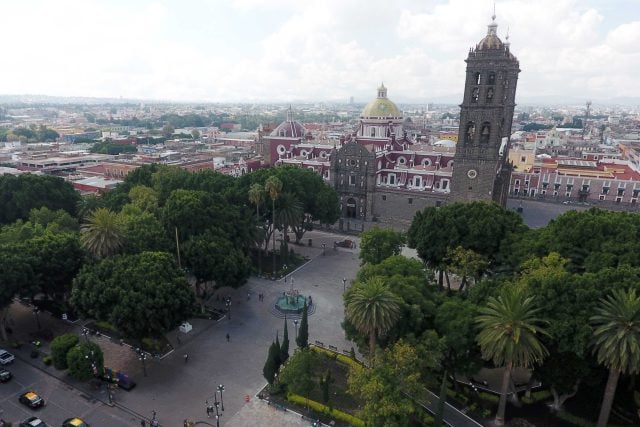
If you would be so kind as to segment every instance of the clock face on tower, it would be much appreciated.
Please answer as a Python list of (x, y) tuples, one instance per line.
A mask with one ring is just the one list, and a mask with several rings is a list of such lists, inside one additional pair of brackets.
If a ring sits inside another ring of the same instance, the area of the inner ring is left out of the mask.
[(470, 169), (469, 171), (468, 169), (467, 175), (469, 179), (474, 179), (476, 178), (478, 173), (477, 172), (475, 169)]

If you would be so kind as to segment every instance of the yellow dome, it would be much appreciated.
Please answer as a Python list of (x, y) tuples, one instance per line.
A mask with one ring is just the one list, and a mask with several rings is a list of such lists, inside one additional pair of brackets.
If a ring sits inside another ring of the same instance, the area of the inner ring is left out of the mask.
[(360, 117), (376, 118), (381, 117), (402, 117), (402, 114), (398, 107), (392, 101), (387, 98), (387, 92), (386, 87), (382, 84), (378, 89), (378, 97), (368, 104), (363, 110)]

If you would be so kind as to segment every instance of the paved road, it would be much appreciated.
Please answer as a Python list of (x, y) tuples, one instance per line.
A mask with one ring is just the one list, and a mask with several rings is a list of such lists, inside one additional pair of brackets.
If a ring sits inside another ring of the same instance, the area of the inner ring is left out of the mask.
[[(95, 399), (83, 392), (34, 367), (30, 364), (18, 359), (6, 367), (14, 376), (9, 382), (0, 384), (0, 407), (2, 411), (1, 417), (17, 426), (17, 422), (20, 422), (32, 416), (38, 416), (50, 426), (60, 426), (65, 419), (76, 416), (80, 417), (93, 426), (116, 426), (139, 425), (139, 421), (126, 412), (116, 408), (112, 408)], [(37, 410), (30, 409), (18, 402), (18, 396), (28, 390), (33, 390), (45, 399), (46, 406)]]

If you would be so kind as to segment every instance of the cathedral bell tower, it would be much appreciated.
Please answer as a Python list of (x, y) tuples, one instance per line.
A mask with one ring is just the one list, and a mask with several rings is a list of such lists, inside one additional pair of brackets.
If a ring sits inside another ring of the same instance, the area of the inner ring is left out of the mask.
[(505, 207), (508, 194), (511, 166), (508, 159), (509, 141), (515, 104), (516, 84), (520, 70), (518, 60), (510, 51), (508, 40), (504, 43), (497, 37), (497, 26), (494, 15), (489, 25), (487, 34), (468, 55), (464, 96), (461, 106), (458, 140), (454, 159), (451, 200), (455, 202), (473, 201), (478, 200), (493, 201)]

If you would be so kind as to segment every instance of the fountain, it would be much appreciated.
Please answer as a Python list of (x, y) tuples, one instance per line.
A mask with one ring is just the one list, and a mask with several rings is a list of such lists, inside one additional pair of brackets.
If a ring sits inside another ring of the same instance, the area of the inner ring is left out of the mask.
[(291, 289), (292, 290), (283, 292), (282, 296), (278, 297), (275, 304), (275, 308), (280, 312), (286, 315), (296, 314), (299, 315), (302, 313), (304, 306), (305, 302), (307, 302), (307, 298), (299, 293), (299, 291)]

